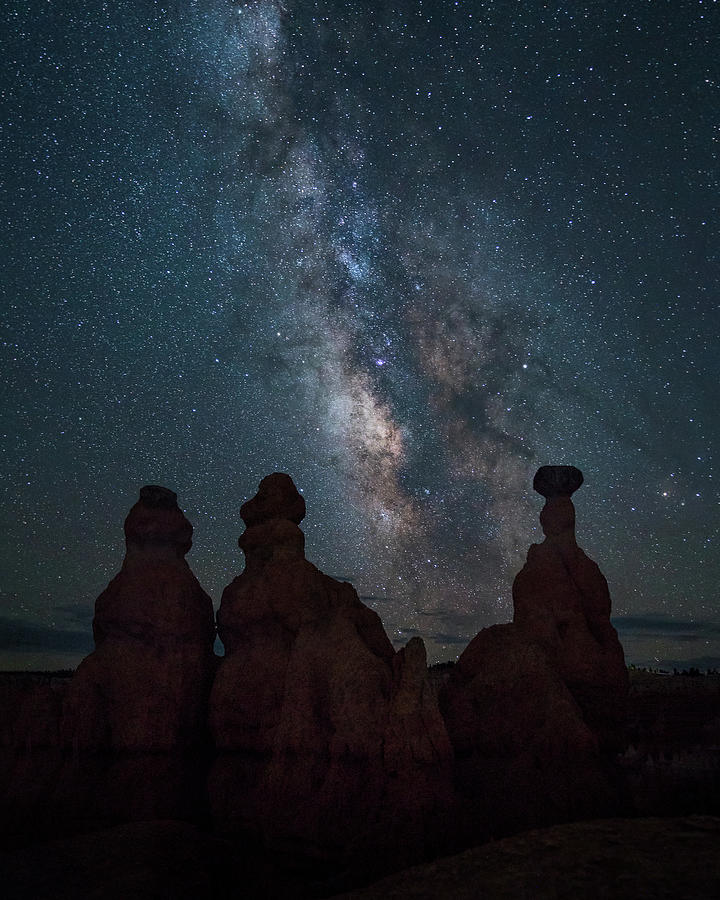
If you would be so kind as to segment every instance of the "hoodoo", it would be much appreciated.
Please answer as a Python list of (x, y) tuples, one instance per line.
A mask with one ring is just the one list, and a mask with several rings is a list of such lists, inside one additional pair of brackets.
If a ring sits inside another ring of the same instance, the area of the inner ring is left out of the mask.
[(72, 681), (63, 724), (66, 740), (79, 750), (94, 749), (168, 751), (196, 744), (204, 729), (207, 696), (214, 669), (214, 627), (212, 603), (184, 559), (192, 544), (192, 526), (178, 506), (175, 493), (161, 486), (145, 486), (125, 521), (126, 553), (121, 570), (96, 601), (93, 627), (96, 649), (80, 665)]
[[(120, 571), (96, 601), (93, 627), (96, 649), (80, 663), (67, 692), (61, 726), (62, 743), (75, 754), (66, 767), (65, 782), (75, 784), (79, 814), (111, 821), (155, 817), (194, 817), (201, 805), (197, 769), (200, 752), (207, 744), (207, 702), (216, 664), (213, 648), (215, 632), (212, 603), (184, 559), (192, 544), (192, 526), (178, 506), (175, 493), (161, 486), (145, 486), (125, 521), (126, 554)], [(97, 772), (89, 791), (83, 768)], [(81, 809), (84, 792), (87, 809)]]
[(340, 866), (374, 858), (367, 851), (377, 847), (379, 867), (394, 859), (420, 859), (437, 834), (437, 823), (451, 796), (451, 748), (428, 678), (424, 646), (418, 638), (396, 654), (376, 613), (362, 603), (351, 585), (329, 578), (304, 558), (304, 536), (299, 527), (305, 512), (305, 502), (288, 475), (276, 473), (261, 480), (257, 495), (240, 509), (247, 528), (238, 541), (246, 556), (245, 570), (224, 591), (218, 617), (219, 634), (226, 651), (211, 694), (210, 723), (219, 754), (209, 784), (215, 820), (223, 830), (255, 832), (266, 845), (301, 852)]
[(628, 679), (622, 649), (610, 620), (610, 600), (605, 578), (575, 543), (575, 511), (569, 496), (583, 483), (582, 473), (573, 466), (544, 466), (535, 475), (534, 488), (547, 498), (540, 517), (546, 541), (529, 549), (527, 563), (513, 582), (514, 623), (482, 629), (461, 655), (441, 695), (441, 706), (456, 755), (455, 773), (461, 819), (469, 836), (509, 833), (523, 827), (619, 811), (623, 800), (614, 777), (611, 756), (621, 745)]
[(514, 623), (528, 638), (542, 646), (549, 660), (581, 708), (584, 719), (597, 736), (602, 749), (612, 751), (622, 744), (628, 686), (628, 677), (622, 646), (610, 621), (611, 603), (607, 582), (599, 568), (577, 544), (575, 534), (575, 510), (570, 496), (583, 484), (583, 474), (573, 466), (543, 466), (536, 473), (532, 487), (546, 499), (539, 517), (545, 538), (543, 542), (530, 547), (525, 565), (515, 578), (513, 586)]

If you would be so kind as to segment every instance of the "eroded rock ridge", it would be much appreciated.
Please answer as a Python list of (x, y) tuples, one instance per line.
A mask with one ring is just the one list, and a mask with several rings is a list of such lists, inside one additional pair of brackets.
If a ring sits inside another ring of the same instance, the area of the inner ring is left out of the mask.
[(482, 630), (465, 650), (439, 694), (429, 681), (424, 644), (418, 637), (396, 652), (375, 612), (363, 604), (351, 584), (328, 577), (304, 557), (305, 501), (288, 475), (277, 472), (263, 479), (256, 495), (242, 506), (244, 569), (224, 590), (216, 620), (226, 655), (215, 658), (213, 606), (185, 561), (193, 530), (170, 489), (145, 486), (125, 521), (126, 553), (121, 570), (95, 602), (94, 650), (80, 665), (63, 697), (44, 692), (6, 740), (8, 747), (3, 806), (31, 829), (41, 806), (76, 829), (158, 817), (185, 819), (290, 858), (311, 860), (333, 872), (363, 871), (375, 875), (484, 838), (571, 818), (618, 812), (624, 802), (613, 759), (622, 746), (627, 677), (621, 646), (610, 623), (610, 599), (604, 576), (576, 544), (571, 496), (584, 479), (574, 466), (545, 467), (538, 471), (533, 486), (546, 500), (540, 519), (546, 539), (532, 548), (513, 586), (514, 622)]

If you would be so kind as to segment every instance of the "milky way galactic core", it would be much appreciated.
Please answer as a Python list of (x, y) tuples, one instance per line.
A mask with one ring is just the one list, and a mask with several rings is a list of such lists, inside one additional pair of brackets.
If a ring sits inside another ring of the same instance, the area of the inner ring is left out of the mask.
[(510, 586), (530, 543), (541, 539), (532, 476), (541, 464), (576, 464), (586, 476), (576, 496), (579, 542), (606, 572), (629, 659), (720, 660), (718, 493), (713, 477), (718, 383), (718, 6), (710, 2), (603, 3), (399, 2), (373, 11), (364, 4), (331, 2), (48, 3), (31, 0), (4, 9), (1, 200), (6, 244), (3, 266), (2, 626), (10, 665), (82, 656), (94, 601), (122, 559), (122, 521), (144, 483), (167, 484), (196, 528), (189, 563), (217, 604), (222, 588), (241, 568), (239, 507), (270, 471), (289, 472), (307, 500), (307, 557), (330, 575), (351, 581), (399, 644), (420, 633), (433, 660), (454, 658), (480, 627), (511, 618)]

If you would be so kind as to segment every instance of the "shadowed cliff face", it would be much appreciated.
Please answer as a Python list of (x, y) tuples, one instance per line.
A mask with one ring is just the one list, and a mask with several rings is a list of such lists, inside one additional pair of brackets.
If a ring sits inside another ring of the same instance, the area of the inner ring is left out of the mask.
[(93, 626), (96, 648), (79, 666), (65, 694), (60, 729), (60, 743), (66, 749), (55, 799), (48, 805), (83, 829), (90, 822), (110, 822), (155, 818), (197, 818), (205, 805), (201, 754), (207, 746), (207, 701), (216, 664), (213, 647), (215, 633), (212, 604), (183, 558), (191, 547), (192, 527), (177, 505), (176, 495), (164, 487), (146, 486), (125, 521), (126, 553), (121, 570), (96, 601)]
[(96, 649), (84, 659), (68, 684), (40, 686), (28, 697), (13, 727), (14, 752), (8, 760), (6, 784), (0, 786), (4, 808), (18, 836), (84, 830), (116, 822), (160, 818), (199, 818), (207, 804), (204, 795), (208, 695), (216, 666), (213, 648), (215, 632), (212, 603), (183, 559), (192, 543), (192, 526), (178, 507), (175, 493), (160, 486), (145, 486), (125, 522), (126, 552), (122, 568), (96, 601), (93, 627)]
[(451, 796), (451, 748), (427, 675), (424, 646), (418, 638), (396, 654), (377, 615), (360, 601), (351, 585), (327, 577), (304, 558), (304, 540), (298, 524), (304, 515), (304, 502), (288, 476), (277, 473), (262, 480), (257, 495), (240, 512), (248, 527), (238, 542), (246, 554), (246, 570), (225, 589), (218, 615), (218, 630), (227, 652), (215, 679), (210, 704), (210, 724), (216, 745), (222, 752), (211, 774), (210, 793), (216, 820), (223, 829), (246, 828), (260, 832), (269, 843), (302, 849), (325, 858), (348, 862), (374, 845), (387, 857), (417, 858), (434, 838), (434, 821), (448, 806)]

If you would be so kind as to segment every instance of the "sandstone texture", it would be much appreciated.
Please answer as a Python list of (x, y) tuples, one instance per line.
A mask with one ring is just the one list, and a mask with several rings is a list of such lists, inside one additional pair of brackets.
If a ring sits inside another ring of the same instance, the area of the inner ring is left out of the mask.
[(262, 480), (257, 495), (240, 509), (248, 528), (238, 541), (246, 556), (246, 570), (225, 589), (218, 615), (218, 630), (226, 652), (215, 679), (210, 702), (210, 724), (219, 755), (209, 781), (214, 817), (221, 828), (258, 831), (267, 843), (348, 864), (374, 847), (378, 854), (398, 860), (419, 858), (437, 838), (435, 824), (451, 800), (451, 748), (433, 691), (428, 684), (424, 646), (418, 638), (396, 654), (377, 615), (360, 601), (351, 585), (326, 576), (304, 558), (304, 537), (298, 526), (304, 515), (304, 501), (287, 474), (276, 473)]
[(575, 536), (575, 513), (570, 494), (584, 479), (575, 467), (547, 467), (540, 468), (535, 480), (536, 490), (547, 498), (539, 518), (546, 538), (541, 544), (531, 546), (525, 565), (516, 577), (513, 585), (514, 623), (523, 634), (543, 648), (549, 660), (580, 706), (585, 720), (597, 736), (602, 750), (615, 751), (622, 749), (628, 685), (628, 678), (622, 646), (610, 621), (611, 603), (607, 582), (596, 564), (578, 547)]
[(466, 841), (510, 833), (524, 827), (622, 811), (625, 800), (611, 756), (621, 748), (628, 679), (622, 649), (610, 620), (610, 600), (604, 576), (575, 544), (575, 516), (570, 494), (583, 483), (583, 475), (572, 466), (540, 468), (533, 484), (548, 499), (540, 517), (546, 541), (529, 549), (528, 561), (513, 583), (514, 622), (482, 630), (466, 648), (440, 692), (440, 703), (455, 753), (455, 780), (458, 799), (458, 819)]
[(197, 744), (204, 734), (207, 698), (215, 665), (213, 646), (215, 633), (212, 603), (197, 581), (184, 558), (191, 546), (192, 526), (177, 505), (176, 495), (164, 487), (148, 486), (141, 489), (139, 499), (125, 521), (126, 555), (120, 572), (97, 599), (93, 627), (96, 649), (78, 667), (67, 694), (63, 719), (63, 742), (77, 750), (175, 751)]
[(480, 632), (461, 656), (440, 696), (441, 707), (455, 752), (455, 779), (459, 844), (467, 844), (512, 833), (525, 828), (616, 810), (616, 791), (612, 788), (595, 736), (584, 720), (570, 691), (547, 660), (541, 647), (524, 637), (513, 624), (495, 626)]
[(207, 703), (216, 661), (213, 651), (215, 632), (212, 604), (183, 558), (191, 546), (192, 526), (177, 505), (176, 495), (164, 487), (146, 486), (125, 521), (126, 553), (121, 570), (97, 599), (93, 627), (96, 649), (84, 659), (70, 680), (59, 685), (42, 683), (26, 697), (12, 724), (2, 796), (6, 838), (11, 841), (57, 833), (58, 828), (70, 833), (117, 822), (171, 817), (197, 819), (206, 807), (204, 762), (208, 751)]

